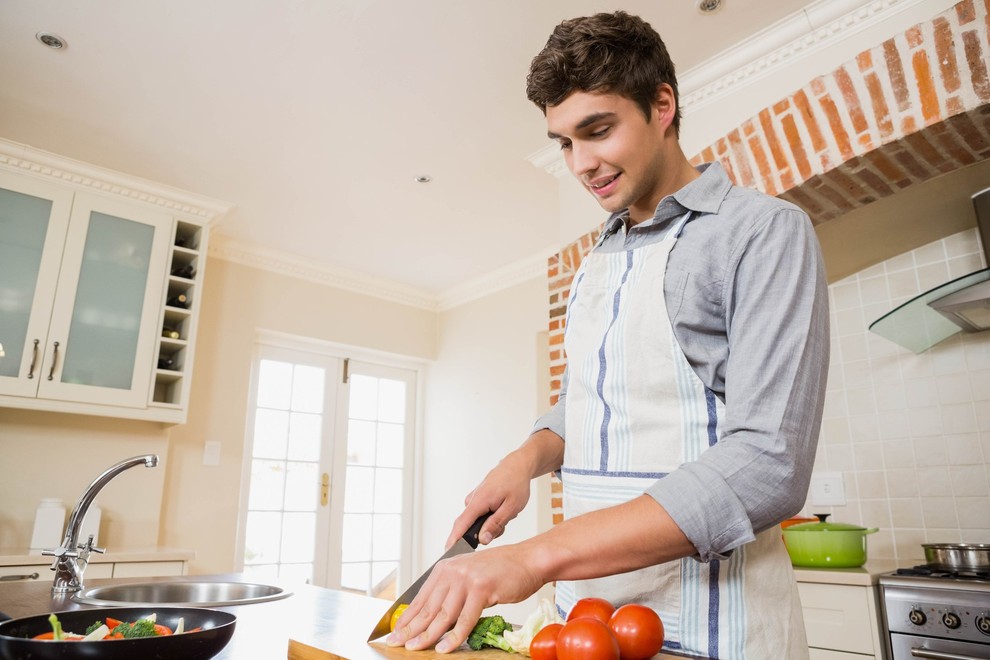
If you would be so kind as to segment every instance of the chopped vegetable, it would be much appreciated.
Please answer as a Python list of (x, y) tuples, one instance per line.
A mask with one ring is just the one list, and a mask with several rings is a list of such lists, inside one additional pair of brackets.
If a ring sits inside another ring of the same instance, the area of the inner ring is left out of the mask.
[(474, 650), (479, 650), (484, 647), (492, 647), (511, 652), (516, 652), (503, 636), (504, 631), (512, 631), (512, 626), (506, 622), (502, 616), (495, 615), (481, 618), (469, 636), (468, 641), (469, 647)]
[(64, 639), (64, 635), (62, 629), (61, 624), (56, 615), (53, 612), (48, 619), (53, 629), (53, 635), (52, 639), (58, 641)]
[(554, 605), (547, 599), (542, 599), (537, 610), (528, 617), (522, 627), (517, 631), (509, 630), (502, 635), (514, 651), (528, 655), (530, 646), (537, 633), (549, 624), (564, 622)]
[(86, 628), (86, 634), (82, 635), (63, 631), (60, 622), (55, 614), (51, 614), (48, 619), (52, 627), (52, 631), (36, 635), (31, 639), (40, 640), (71, 641), (98, 641), (108, 639), (127, 639), (164, 636), (202, 631), (201, 627), (185, 630), (184, 619), (180, 618), (177, 625), (176, 634), (167, 626), (156, 623), (156, 614), (153, 613), (146, 617), (132, 622), (123, 622), (107, 616), (105, 622), (97, 621)]

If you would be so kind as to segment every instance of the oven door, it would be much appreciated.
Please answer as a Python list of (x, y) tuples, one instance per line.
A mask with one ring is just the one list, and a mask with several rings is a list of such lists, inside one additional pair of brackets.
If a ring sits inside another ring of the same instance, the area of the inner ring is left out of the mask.
[(918, 658), (932, 660), (987, 660), (990, 656), (990, 637), (987, 644), (958, 641), (891, 633), (892, 660), (914, 660)]

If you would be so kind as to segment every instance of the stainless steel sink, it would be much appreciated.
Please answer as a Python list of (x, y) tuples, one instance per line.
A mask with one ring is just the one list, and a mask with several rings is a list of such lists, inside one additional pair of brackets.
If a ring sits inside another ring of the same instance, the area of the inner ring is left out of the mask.
[(106, 607), (170, 605), (183, 606), (227, 606), (244, 605), (281, 599), (290, 596), (291, 592), (281, 587), (264, 584), (223, 581), (183, 581), (162, 581), (101, 586), (86, 588), (72, 596), (73, 600), (81, 603)]

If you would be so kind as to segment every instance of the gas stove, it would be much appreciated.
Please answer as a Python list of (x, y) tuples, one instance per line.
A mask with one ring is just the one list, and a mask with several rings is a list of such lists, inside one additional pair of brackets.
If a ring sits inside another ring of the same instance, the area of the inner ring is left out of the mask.
[(907, 660), (917, 658), (927, 658), (935, 660), (990, 660), (990, 574), (982, 571), (963, 572), (934, 569), (924, 565), (897, 571), (879, 576), (879, 584), (883, 623), (889, 660)]

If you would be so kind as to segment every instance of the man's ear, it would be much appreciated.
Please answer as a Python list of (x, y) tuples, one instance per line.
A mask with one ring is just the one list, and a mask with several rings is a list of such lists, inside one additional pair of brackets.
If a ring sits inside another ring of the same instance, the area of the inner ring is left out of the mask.
[(667, 129), (672, 126), (676, 115), (677, 104), (672, 87), (666, 83), (662, 83), (658, 86), (652, 106), (653, 117), (658, 121), (665, 134)]

